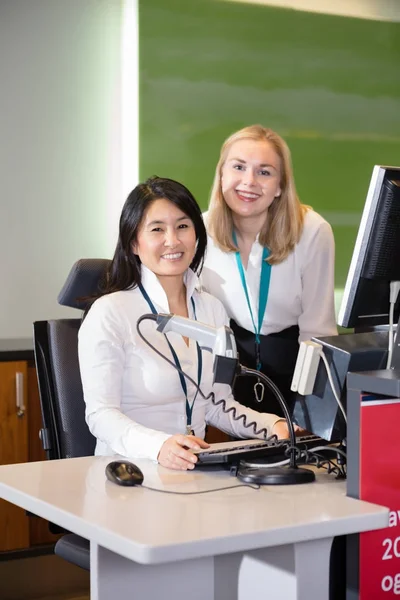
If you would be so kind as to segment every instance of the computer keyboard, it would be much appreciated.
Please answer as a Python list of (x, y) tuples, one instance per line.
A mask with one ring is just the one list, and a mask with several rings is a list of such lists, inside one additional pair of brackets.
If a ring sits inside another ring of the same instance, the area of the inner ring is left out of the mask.
[[(193, 452), (199, 457), (196, 466), (225, 463), (232, 464), (238, 464), (241, 460), (250, 461), (257, 458), (263, 458), (278, 457), (285, 458), (285, 451), (289, 446), (289, 440), (276, 440), (270, 441), (252, 439), (248, 440), (241, 440), (218, 443), (211, 444), (209, 449), (201, 449)], [(300, 449), (306, 449), (322, 445), (325, 446), (332, 443), (314, 435), (296, 436), (296, 446)]]

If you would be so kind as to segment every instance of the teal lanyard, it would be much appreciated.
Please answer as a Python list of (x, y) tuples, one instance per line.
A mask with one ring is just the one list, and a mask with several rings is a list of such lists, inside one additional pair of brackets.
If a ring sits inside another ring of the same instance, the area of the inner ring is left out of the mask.
[[(186, 381), (184, 376), (181, 371), (182, 371), (180, 362), (175, 350), (166, 335), (164, 334), (174, 360), (175, 364), (180, 371), (178, 371), (179, 376), (182, 389), (184, 393), (186, 401), (186, 418), (187, 422), (186, 433), (189, 435), (194, 435), (194, 432), (192, 428), (192, 414), (195, 401), (198, 393), (198, 388), (196, 391), (192, 404), (189, 403)], [(200, 387), (202, 372), (202, 353), (199, 345), (196, 341), (198, 364), (198, 379), (197, 383)], [(139, 284), (139, 288), (144, 298), (147, 302), (153, 314), (159, 314), (143, 286)], [(191, 301), (195, 320), (197, 320), (195, 303), (192, 296)]]
[[(255, 334), (256, 368), (259, 372), (262, 368), (260, 350), (260, 334), (264, 317), (268, 296), (270, 283), (271, 271), (271, 266), (266, 260), (270, 253), (269, 249), (265, 247), (263, 249), (262, 257), (259, 294), (258, 311), (258, 326), (256, 326), (251, 307), (250, 299), (246, 282), (245, 273), (239, 250), (235, 252), (236, 260), (241, 280), (242, 285), (245, 295)], [(236, 233), (233, 231), (233, 241), (237, 247), (238, 246)]]

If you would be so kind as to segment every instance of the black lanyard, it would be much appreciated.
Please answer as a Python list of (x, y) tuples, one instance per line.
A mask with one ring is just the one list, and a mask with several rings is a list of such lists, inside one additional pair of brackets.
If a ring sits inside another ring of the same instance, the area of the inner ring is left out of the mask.
[[(164, 334), (174, 360), (175, 364), (180, 371), (178, 371), (179, 376), (182, 389), (184, 393), (186, 401), (186, 421), (187, 419), (186, 431), (187, 435), (194, 435), (194, 432), (192, 428), (192, 414), (195, 401), (198, 393), (198, 388), (196, 391), (192, 404), (189, 403), (187, 390), (187, 386), (185, 378), (181, 371), (182, 371), (181, 365), (178, 357), (166, 334)], [(139, 284), (139, 288), (144, 298), (147, 302), (152, 313), (156, 315), (158, 313), (155, 307), (142, 284)], [(198, 341), (196, 343), (198, 362), (198, 379), (197, 384), (200, 385), (202, 373), (202, 353)], [(197, 320), (195, 304), (192, 296), (191, 298), (192, 306), (195, 320)]]

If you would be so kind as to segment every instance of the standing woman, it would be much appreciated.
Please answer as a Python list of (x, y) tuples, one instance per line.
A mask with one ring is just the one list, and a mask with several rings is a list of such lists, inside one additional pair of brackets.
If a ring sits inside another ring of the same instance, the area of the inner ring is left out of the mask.
[[(260, 125), (252, 125), (231, 135), (223, 144), (211, 194), (209, 210), (204, 216), (210, 240), (201, 280), (204, 288), (222, 301), (229, 315), (238, 345), (240, 362), (245, 365), (262, 371), (274, 381), (293, 409), (294, 395), (289, 391), (300, 342), (315, 336), (336, 335), (334, 304), (334, 239), (330, 225), (308, 206), (301, 204), (296, 193), (289, 147), (277, 133)], [(280, 408), (273, 395), (255, 378), (239, 377), (235, 386), (235, 398), (243, 404), (259, 411), (281, 414)]]

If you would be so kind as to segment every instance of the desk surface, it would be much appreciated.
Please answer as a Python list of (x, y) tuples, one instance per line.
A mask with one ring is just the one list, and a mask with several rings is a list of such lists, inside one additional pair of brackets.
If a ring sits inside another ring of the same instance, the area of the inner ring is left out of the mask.
[[(176, 495), (157, 492), (139, 487), (120, 487), (106, 480), (104, 470), (110, 457), (88, 457), (23, 464), (0, 466), (0, 497), (24, 508), (123, 556), (140, 563), (159, 563), (286, 544), (381, 528), (388, 525), (388, 509), (346, 497), (345, 482), (335, 480), (333, 476), (322, 473), (314, 483), (294, 486), (265, 486), (258, 490), (244, 487), (198, 495)], [(198, 469), (191, 472), (173, 472), (149, 461), (135, 460), (144, 473), (144, 485), (166, 491), (192, 492), (238, 484), (238, 480), (225, 471), (204, 472)]]

